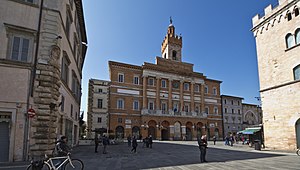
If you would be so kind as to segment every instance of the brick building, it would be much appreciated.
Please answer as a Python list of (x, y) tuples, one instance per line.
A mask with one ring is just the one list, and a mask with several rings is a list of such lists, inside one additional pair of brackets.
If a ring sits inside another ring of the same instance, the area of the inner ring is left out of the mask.
[(167, 34), (164, 39), (161, 46), (161, 57), (156, 57), (156, 63), (154, 64), (145, 62), (142, 66), (133, 65), (119, 62), (109, 61), (109, 68), (111, 81), (109, 99), (109, 126), (110, 132), (119, 138), (123, 138), (129, 135), (133, 135), (145, 137), (151, 134), (154, 139), (163, 140), (195, 140), (200, 134), (207, 134), (209, 138), (215, 135), (222, 139), (223, 130), (222, 125), (220, 87), (221, 81), (210, 79), (200, 73), (193, 71), (193, 64), (182, 61), (182, 37), (175, 35), (175, 28), (171, 22), (168, 28)]
[(277, 150), (294, 150), (300, 147), (300, 107), (299, 103), (300, 99), (300, 47), (300, 19), (299, 12), (300, 0), (279, 0), (279, 5), (273, 8), (271, 4), (264, 9), (265, 14), (262, 16), (257, 15), (252, 19), (253, 25), (252, 31), (254, 35), (256, 42), (258, 66), (260, 86), (260, 92), (263, 114), (263, 122), (265, 142), (266, 147)]

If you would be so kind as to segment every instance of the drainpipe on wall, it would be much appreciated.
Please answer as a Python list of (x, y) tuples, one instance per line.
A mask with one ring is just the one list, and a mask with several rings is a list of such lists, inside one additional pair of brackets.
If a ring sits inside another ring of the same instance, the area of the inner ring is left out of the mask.
[(43, 4), (44, 0), (41, 0), (40, 7), (40, 11), (39, 16), (37, 33), (36, 38), (36, 47), (33, 66), (30, 77), (28, 94), (27, 97), (27, 103), (25, 117), (24, 135), (23, 144), (23, 159), (25, 162), (28, 158), (28, 154), (29, 138), (29, 120), (27, 112), (29, 109), (30, 103), (29, 105), (30, 99), (30, 97), (33, 97), (33, 92), (34, 82), (36, 74), (37, 56), (38, 58), (39, 43), (41, 26), (42, 12), (43, 8)]

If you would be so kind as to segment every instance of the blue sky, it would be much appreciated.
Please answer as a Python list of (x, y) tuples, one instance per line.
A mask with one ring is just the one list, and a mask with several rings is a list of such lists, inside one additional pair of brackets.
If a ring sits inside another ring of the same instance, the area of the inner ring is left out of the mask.
[(141, 65), (145, 62), (155, 63), (155, 56), (162, 56), (160, 51), (162, 41), (167, 31), (169, 23), (169, 17), (172, 16), (177, 35), (182, 34), (183, 38), (183, 47), (182, 51), (183, 61), (194, 64), (194, 71), (202, 73), (209, 78), (223, 81), (221, 85), (221, 94), (243, 97), (245, 103), (259, 104), (255, 97), (259, 96), (259, 85), (255, 42), (255, 38), (250, 30), (252, 27), (252, 18), (257, 14), (263, 14), (264, 8), (271, 4), (276, 4), (278, 0), (215, 0), (211, 1), (201, 0), (191, 0), (187, 1), (183, 0), (126, 0), (83, 0), (85, 20), (88, 37), (88, 50), (84, 64), (82, 84), (82, 89), (83, 93), (81, 110), (87, 111), (87, 104), (88, 82), (90, 78), (109, 80), (108, 60), (110, 60), (137, 65)]

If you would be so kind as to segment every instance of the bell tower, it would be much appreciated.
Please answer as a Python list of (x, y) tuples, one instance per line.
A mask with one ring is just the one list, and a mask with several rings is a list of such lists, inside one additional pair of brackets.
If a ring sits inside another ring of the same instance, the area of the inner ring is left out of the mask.
[(165, 37), (162, 43), (161, 48), (162, 58), (163, 58), (175, 61), (182, 62), (182, 57), (181, 53), (182, 45), (182, 37), (175, 34), (175, 28), (173, 24), (172, 23), (172, 19), (170, 16), (170, 24), (168, 27), (167, 35)]

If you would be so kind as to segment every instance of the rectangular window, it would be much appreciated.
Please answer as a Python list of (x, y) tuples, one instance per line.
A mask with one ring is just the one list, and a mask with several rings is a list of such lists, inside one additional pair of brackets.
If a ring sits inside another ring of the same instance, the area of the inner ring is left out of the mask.
[(161, 106), (161, 110), (166, 111), (167, 110), (167, 106), (166, 103), (162, 103)]
[(224, 104), (226, 104), (227, 100), (226, 102), (226, 98), (224, 101)]
[(153, 86), (154, 86), (154, 79), (153, 78), (149, 78), (148, 81), (148, 85)]
[(149, 102), (149, 110), (154, 110), (154, 103), (153, 102)]
[(62, 59), (62, 63), (61, 68), (62, 66), (61, 71), (61, 77), (63, 81), (67, 84), (68, 84), (69, 74), (69, 70), (70, 60), (69, 60), (67, 55), (64, 51), (64, 55)]
[(123, 109), (124, 107), (124, 100), (122, 99), (118, 99), (117, 104), (117, 108), (119, 109)]
[(195, 92), (199, 92), (200, 88), (199, 85), (195, 85), (194, 90)]
[(73, 117), (73, 105), (71, 103), (71, 110), (70, 108), (71, 112), (70, 113), (71, 117)]
[(213, 88), (213, 95), (217, 95), (217, 89), (215, 88)]
[(234, 109), (232, 109), (232, 114), (234, 114)]
[(103, 108), (103, 99), (98, 99), (97, 107), (101, 109)]
[(66, 20), (66, 28), (65, 26), (66, 31), (66, 35), (69, 40), (70, 36), (70, 29), (72, 21), (71, 18), (71, 13), (67, 7), (68, 11), (67, 9)]
[(199, 107), (197, 105), (195, 108), (195, 112), (198, 113), (199, 113)]
[(166, 80), (162, 80), (161, 82), (161, 86), (162, 88), (166, 88)]
[(184, 90), (187, 91), (189, 90), (189, 83), (184, 83)]
[(118, 82), (123, 83), (124, 81), (124, 74), (119, 73), (118, 76)]
[(104, 91), (102, 89), (98, 89), (98, 92), (101, 93)]
[(214, 110), (214, 114), (218, 114), (218, 108), (215, 107)]
[(100, 117), (98, 117), (98, 121), (96, 122), (101, 123), (102, 122), (102, 118)]
[(187, 112), (189, 112), (189, 106), (187, 105), (184, 106), (184, 111)]
[(178, 112), (178, 105), (179, 104), (175, 103), (173, 105), (173, 110), (174, 112)]
[(224, 112), (227, 113), (227, 109), (226, 107)]
[(31, 62), (32, 57), (33, 53), (33, 39), (31, 36), (27, 36), (19, 34), (15, 34), (11, 36), (11, 43), (9, 46), (10, 51), (10, 55), (9, 59), (17, 61), (26, 62)]
[(118, 123), (122, 123), (122, 118), (118, 118)]
[(205, 86), (205, 90), (204, 88), (205, 91), (205, 94), (208, 94), (208, 86)]
[(207, 106), (205, 109), (205, 113), (209, 114), (209, 108)]
[(61, 112), (65, 111), (64, 110), (65, 97), (63, 95), (61, 98)]
[(138, 101), (134, 101), (133, 104), (133, 109), (135, 110), (139, 110), (139, 102)]
[(232, 99), (231, 102), (232, 106), (234, 103)]
[(238, 110), (238, 114), (241, 114), (240, 111), (241, 110)]
[(138, 85), (139, 83), (139, 77), (138, 76), (134, 76), (134, 84)]

